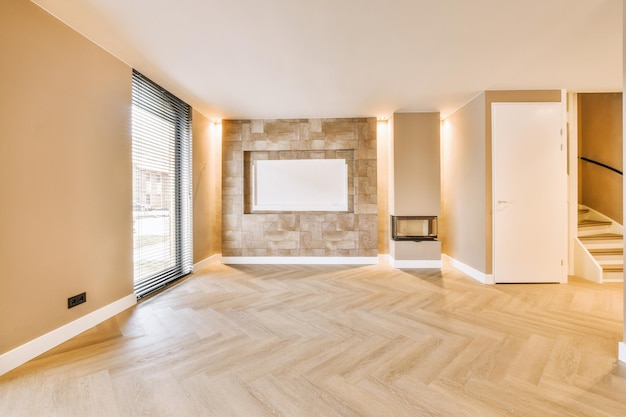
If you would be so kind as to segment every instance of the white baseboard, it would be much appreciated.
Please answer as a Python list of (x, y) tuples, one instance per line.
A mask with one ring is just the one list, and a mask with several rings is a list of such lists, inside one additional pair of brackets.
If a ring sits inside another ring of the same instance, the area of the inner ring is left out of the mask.
[(441, 260), (396, 260), (392, 258), (391, 259), (390, 263), (392, 267), (400, 269), (440, 269), (444, 266)]
[(137, 303), (136, 295), (133, 293), (71, 322), (37, 338), (1, 355), (0, 356), (0, 376), (72, 338), (106, 320), (134, 305)]
[(626, 342), (620, 342), (619, 345), (619, 352), (618, 357), (619, 361), (626, 363)]
[(222, 256), (221, 260), (223, 264), (314, 264), (323, 265), (327, 264), (338, 265), (367, 265), (378, 264), (378, 257), (308, 257), (226, 257)]
[(219, 254), (215, 254), (211, 256), (204, 259), (193, 265), (193, 269), (194, 271), (198, 271), (209, 266), (217, 263), (218, 264), (222, 262), (221, 255)]
[(495, 284), (495, 280), (493, 274), (486, 274), (475, 269), (467, 265), (444, 254), (445, 255), (441, 255), (450, 262), (451, 266), (466, 274), (477, 281), (487, 285)]

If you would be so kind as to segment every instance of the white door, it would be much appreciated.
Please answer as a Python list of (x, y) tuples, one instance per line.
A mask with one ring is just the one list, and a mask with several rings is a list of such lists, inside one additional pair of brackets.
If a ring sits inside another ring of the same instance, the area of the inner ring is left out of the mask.
[(567, 282), (567, 180), (565, 142), (561, 132), (562, 126), (563, 108), (561, 103), (493, 103), (492, 108), (493, 178), (493, 270), (495, 283)]

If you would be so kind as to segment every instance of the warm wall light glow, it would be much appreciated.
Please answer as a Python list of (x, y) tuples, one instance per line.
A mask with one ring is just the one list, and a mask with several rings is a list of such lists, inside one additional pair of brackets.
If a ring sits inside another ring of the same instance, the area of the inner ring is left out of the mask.
[(453, 128), (452, 124), (449, 119), (444, 119), (441, 123), (441, 144), (442, 158), (445, 158), (446, 152), (451, 144), (452, 140), (452, 134)]
[(211, 132), (210, 137), (221, 142), (222, 132), (222, 121), (220, 120), (211, 120)]
[(377, 119), (377, 140), (379, 144), (384, 144), (385, 147), (388, 147), (390, 134), (390, 129), (391, 127), (389, 122), (389, 118), (382, 119), (380, 115)]
[(447, 136), (450, 132), (452, 128), (451, 123), (448, 119), (443, 119), (441, 124), (442, 128), (442, 134), (443, 136)]
[(391, 174), (390, 169), (391, 162), (390, 160), (392, 141), (391, 133), (392, 125), (390, 117), (379, 116), (377, 119), (377, 183), (378, 205), (378, 248), (380, 254), (389, 254), (389, 221), (388, 221), (390, 209), (389, 205), (391, 192), (390, 187), (390, 178)]
[(384, 120), (379, 119), (378, 117), (377, 124), (377, 140), (380, 141), (387, 142), (389, 134), (389, 126), (388, 119)]

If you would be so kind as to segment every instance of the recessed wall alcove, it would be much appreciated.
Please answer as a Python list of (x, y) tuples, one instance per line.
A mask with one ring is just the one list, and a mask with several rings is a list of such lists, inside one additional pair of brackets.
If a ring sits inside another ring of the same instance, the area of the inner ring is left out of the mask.
[[(320, 186), (330, 187), (335, 194), (341, 193), (345, 199), (346, 206), (341, 209), (317, 209), (315, 204), (305, 205), (300, 209), (291, 210), (301, 212), (312, 211), (316, 212), (325, 211), (354, 212), (354, 150), (344, 150), (300, 151), (244, 151), (244, 213), (249, 214), (265, 212), (280, 212), (289, 211), (276, 208), (255, 208), (255, 191), (258, 191), (259, 170), (255, 168), (255, 164), (264, 161), (282, 161), (292, 164), (302, 161), (305, 167), (307, 162), (333, 160), (346, 167), (346, 174), (333, 172), (328, 172), (328, 167), (323, 165), (319, 167), (311, 165), (306, 172), (299, 173), (310, 175), (309, 181), (315, 183), (319, 177), (323, 177)], [(308, 190), (303, 185), (302, 190), (294, 190), (284, 189), (275, 191), (286, 194), (301, 191), (306, 194)], [(284, 195), (290, 197), (315, 200), (316, 196), (299, 195), (293, 196)], [(275, 187), (281, 187), (280, 182)]]
[[(348, 119), (232, 120), (225, 120), (222, 125), (223, 143), (223, 215), (222, 256), (227, 257), (372, 257), (378, 256), (377, 227), (377, 167), (376, 122), (375, 118), (352, 118)], [(253, 162), (261, 160), (308, 160), (313, 159), (344, 159), (347, 166), (347, 211), (263, 211), (253, 210), (251, 196), (251, 171)]]

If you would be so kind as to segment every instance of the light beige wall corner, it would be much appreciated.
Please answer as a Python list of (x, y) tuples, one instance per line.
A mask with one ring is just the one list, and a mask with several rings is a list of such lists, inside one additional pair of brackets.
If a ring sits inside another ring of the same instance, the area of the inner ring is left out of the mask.
[(213, 255), (221, 253), (221, 125), (210, 120), (194, 109), (192, 119), (193, 155), (193, 241), (194, 263), (198, 263)]
[(485, 214), (488, 210), (486, 203), (486, 168), (485, 93), (478, 96), (456, 112), (445, 119), (442, 126), (442, 202), (441, 237), (443, 253), (483, 273), (487, 272), (486, 239), (486, 218)]
[[(3, 0), (0, 4), (0, 91), (0, 192), (3, 201), (0, 205), (0, 256), (0, 354), (8, 351), (133, 293), (132, 264), (132, 203), (130, 110), (131, 106), (131, 69), (63, 24), (29, 1), (21, 0)], [(87, 291), (87, 303), (68, 311), (66, 298)]]

